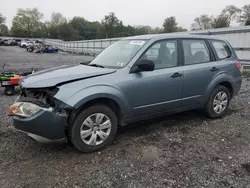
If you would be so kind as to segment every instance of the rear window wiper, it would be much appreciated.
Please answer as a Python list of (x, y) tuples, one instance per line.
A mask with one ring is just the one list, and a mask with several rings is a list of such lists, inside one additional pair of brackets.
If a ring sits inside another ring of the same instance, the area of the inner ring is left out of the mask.
[(97, 64), (87, 64), (90, 66), (98, 67), (102, 68), (106, 68), (104, 66)]

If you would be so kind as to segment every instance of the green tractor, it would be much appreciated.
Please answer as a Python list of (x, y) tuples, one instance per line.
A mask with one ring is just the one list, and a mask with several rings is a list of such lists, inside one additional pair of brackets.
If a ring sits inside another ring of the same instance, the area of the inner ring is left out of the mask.
[(0, 86), (1, 86), (5, 88), (4, 91), (5, 95), (7, 95), (9, 96), (14, 94), (15, 86), (18, 86), (20, 81), (22, 77), (27, 76), (30, 74), (32, 74), (37, 70), (32, 68), (31, 71), (27, 72), (19, 73), (20, 74), (16, 73), (3, 71), (6, 64), (5, 62), (2, 68), (2, 72), (0, 74)]

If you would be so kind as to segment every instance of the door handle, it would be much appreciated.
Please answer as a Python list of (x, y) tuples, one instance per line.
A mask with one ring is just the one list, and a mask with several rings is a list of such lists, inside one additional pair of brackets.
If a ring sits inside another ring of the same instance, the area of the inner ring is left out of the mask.
[(219, 70), (220, 69), (216, 67), (212, 67), (214, 68), (210, 69), (211, 72), (214, 72)]
[(175, 73), (170, 77), (174, 78), (181, 77), (183, 75), (177, 72)]

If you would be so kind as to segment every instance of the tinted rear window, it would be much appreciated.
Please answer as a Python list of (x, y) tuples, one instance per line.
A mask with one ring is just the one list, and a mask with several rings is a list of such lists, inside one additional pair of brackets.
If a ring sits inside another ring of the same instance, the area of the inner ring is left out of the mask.
[(219, 59), (223, 59), (227, 58), (231, 56), (231, 52), (230, 49), (226, 43), (227, 42), (221, 41), (211, 41), (211, 43), (215, 50), (216, 54), (218, 58)]

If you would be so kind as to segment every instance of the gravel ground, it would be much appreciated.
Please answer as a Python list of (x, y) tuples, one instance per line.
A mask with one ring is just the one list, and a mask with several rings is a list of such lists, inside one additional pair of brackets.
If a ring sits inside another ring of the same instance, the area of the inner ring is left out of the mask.
[[(86, 187), (125, 187), (134, 188), (157, 187), (181, 187), (238, 188), (250, 188), (250, 85), (250, 79), (244, 78), (240, 95), (233, 99), (228, 115), (220, 119), (212, 120), (207, 118), (200, 112), (192, 111), (130, 125), (120, 129), (116, 138), (112, 145), (102, 151), (90, 154), (82, 154), (78, 152), (70, 145), (41, 145), (26, 136), (13, 130), (10, 119), (6, 115), (6, 109), (14, 100), (16, 96), (8, 97), (3, 95), (2, 89), (0, 89), (0, 119), (0, 188), (7, 188), (18, 187), (22, 188), (47, 187), (71, 187), (75, 188)], [(59, 60), (52, 65), (59, 65), (63, 59), (76, 62), (82, 58), (58, 54), (56, 55), (35, 54), (35, 58), (42, 62), (46, 62), (46, 65), (51, 66), (50, 61)], [(12, 61), (19, 56), (19, 52), (17, 56), (12, 53)], [(2, 60), (2, 54), (0, 50), (0, 64)], [(30, 53), (28, 57), (34, 58)]]
[(78, 55), (70, 55), (66, 53), (62, 52), (49, 54), (44, 54), (30, 53), (26, 51), (26, 49), (21, 48), (14, 46), (15, 47), (11, 46), (4, 47), (6, 46), (0, 46), (0, 71), (1, 69), (3, 64), (6, 63), (5, 70), (12, 71), (18, 71), (20, 72), (30, 70), (31, 68), (35, 68), (39, 70), (41, 69), (50, 68), (57, 66), (69, 64), (78, 64), (82, 62), (85, 62), (91, 59), (91, 57), (86, 57)]

